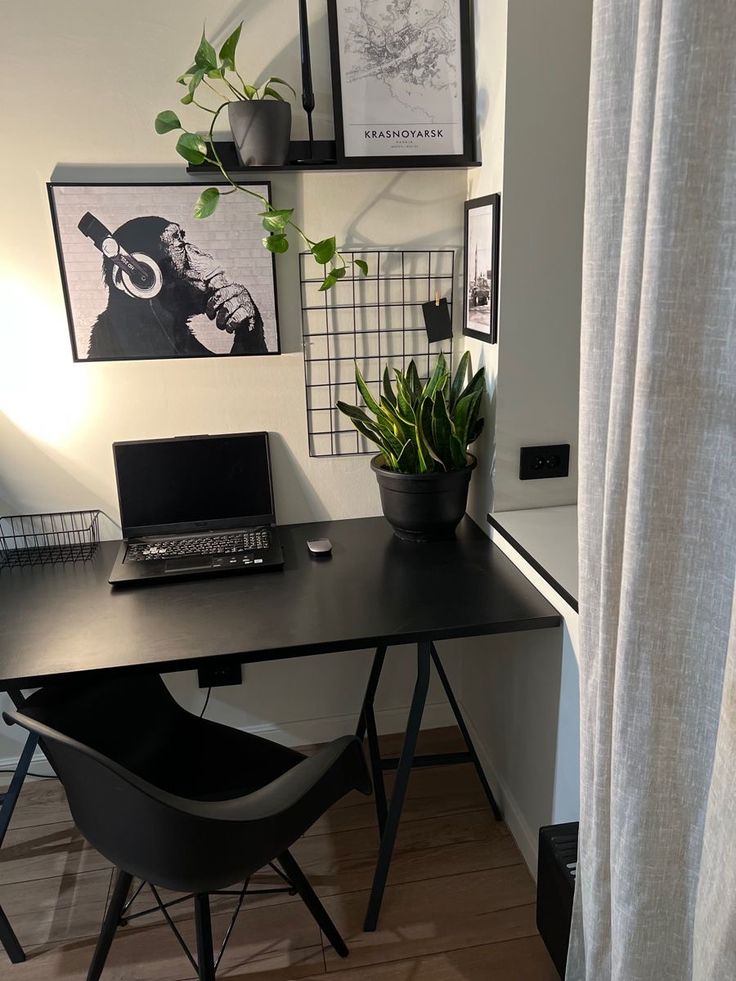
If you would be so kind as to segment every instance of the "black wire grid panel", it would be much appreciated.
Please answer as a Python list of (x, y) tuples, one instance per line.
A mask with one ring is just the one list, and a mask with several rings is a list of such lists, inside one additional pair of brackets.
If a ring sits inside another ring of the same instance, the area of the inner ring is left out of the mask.
[(79, 511), (8, 516), (0, 517), (0, 568), (5, 567), (31, 566), (81, 561), (88, 559), (93, 555), (99, 542), (99, 509)]
[(370, 271), (365, 277), (350, 267), (346, 276), (329, 291), (318, 291), (324, 276), (314, 276), (314, 261), (309, 252), (300, 254), (300, 278), (305, 381), (309, 453), (311, 458), (376, 453), (377, 448), (356, 431), (347, 418), (334, 407), (337, 400), (365, 407), (354, 379), (356, 362), (372, 391), (379, 389), (384, 366), (405, 369), (411, 359), (415, 360), (421, 377), (429, 376), (430, 367), (441, 351), (451, 364), (453, 349), (453, 338), (430, 344), (425, 328), (422, 304), (440, 297), (447, 300), (451, 317), (456, 253), (450, 250), (389, 250), (341, 251), (347, 260), (364, 259)]

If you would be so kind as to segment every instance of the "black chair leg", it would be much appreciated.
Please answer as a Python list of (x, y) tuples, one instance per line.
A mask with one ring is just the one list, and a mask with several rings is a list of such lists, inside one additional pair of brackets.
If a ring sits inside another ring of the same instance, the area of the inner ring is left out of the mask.
[(87, 981), (98, 981), (104, 968), (110, 948), (119, 924), (132, 881), (132, 876), (123, 870), (119, 869), (112, 896), (103, 923), (101, 931), (87, 976)]
[(368, 744), (371, 773), (379, 834), (381, 838), (384, 833), (387, 819), (388, 809), (379, 741), (373, 708), (366, 710)]
[(39, 739), (35, 733), (29, 733), (14, 772), (8, 789), (0, 795), (0, 846), (2, 845), (23, 785), (32, 761)]
[(290, 852), (286, 851), (278, 858), (284, 872), (297, 891), (315, 920), (339, 956), (344, 958), (348, 956), (349, 950), (342, 937), (306, 878)]
[(199, 894), (194, 897), (195, 911), (195, 921), (198, 957), (198, 971), (199, 981), (215, 981), (215, 968), (210, 911), (209, 898), (208, 894)]
[(10, 959), (11, 963), (17, 964), (25, 961), (25, 954), (1, 906), (0, 909), (0, 943), (5, 949)]

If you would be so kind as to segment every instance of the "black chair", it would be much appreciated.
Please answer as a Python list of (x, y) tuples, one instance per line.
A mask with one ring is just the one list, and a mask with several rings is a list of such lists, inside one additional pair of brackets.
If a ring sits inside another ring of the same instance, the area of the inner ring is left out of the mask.
[[(360, 743), (354, 736), (337, 739), (310, 757), (257, 736), (193, 716), (178, 705), (158, 676), (111, 682), (99, 681), (40, 690), (17, 711), (4, 713), (4, 719), (37, 734), (64, 787), (75, 823), (91, 844), (117, 867), (117, 877), (87, 979), (98, 981), (119, 923), (127, 921), (133, 876), (150, 885), (155, 899), (202, 981), (212, 981), (252, 875), (269, 864), (285, 882), (287, 890), (298, 893), (338, 954), (347, 957), (348, 949), (288, 848), (334, 803), (353, 789), (369, 794), (371, 786)], [(196, 961), (181, 937), (157, 891), (159, 886), (194, 898), (197, 949)], [(217, 960), (213, 951), (209, 897), (244, 881), (237, 908)]]

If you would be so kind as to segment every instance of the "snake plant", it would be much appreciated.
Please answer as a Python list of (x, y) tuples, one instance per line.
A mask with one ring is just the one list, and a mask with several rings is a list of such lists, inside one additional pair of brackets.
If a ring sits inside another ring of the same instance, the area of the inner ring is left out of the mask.
[(478, 416), (484, 385), (484, 367), (473, 374), (469, 352), (464, 352), (453, 378), (444, 356), (440, 354), (427, 382), (421, 381), (415, 362), (411, 360), (405, 371), (394, 369), (395, 387), (392, 383), (388, 366), (384, 369), (381, 394), (374, 398), (356, 362), (356, 383), (366, 409), (337, 401), (337, 408), (348, 417), (362, 435), (379, 446), (386, 468), (399, 473), (420, 474), (463, 469), (467, 464), (467, 447), (476, 440), (482, 430), (484, 420)]

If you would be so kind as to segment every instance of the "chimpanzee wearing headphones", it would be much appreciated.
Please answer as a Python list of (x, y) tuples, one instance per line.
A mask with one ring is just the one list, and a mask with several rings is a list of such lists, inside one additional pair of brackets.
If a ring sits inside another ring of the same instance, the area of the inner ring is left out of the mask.
[(87, 357), (91, 359), (146, 358), (214, 355), (193, 334), (188, 321), (197, 314), (206, 314), (219, 328), (234, 336), (230, 354), (268, 354), (261, 315), (246, 286), (231, 282), (212, 257), (187, 241), (183, 229), (175, 222), (156, 216), (134, 218), (112, 233), (95, 217), (87, 211), (77, 226), (103, 254), (103, 276), (108, 289), (108, 305), (92, 327)]

